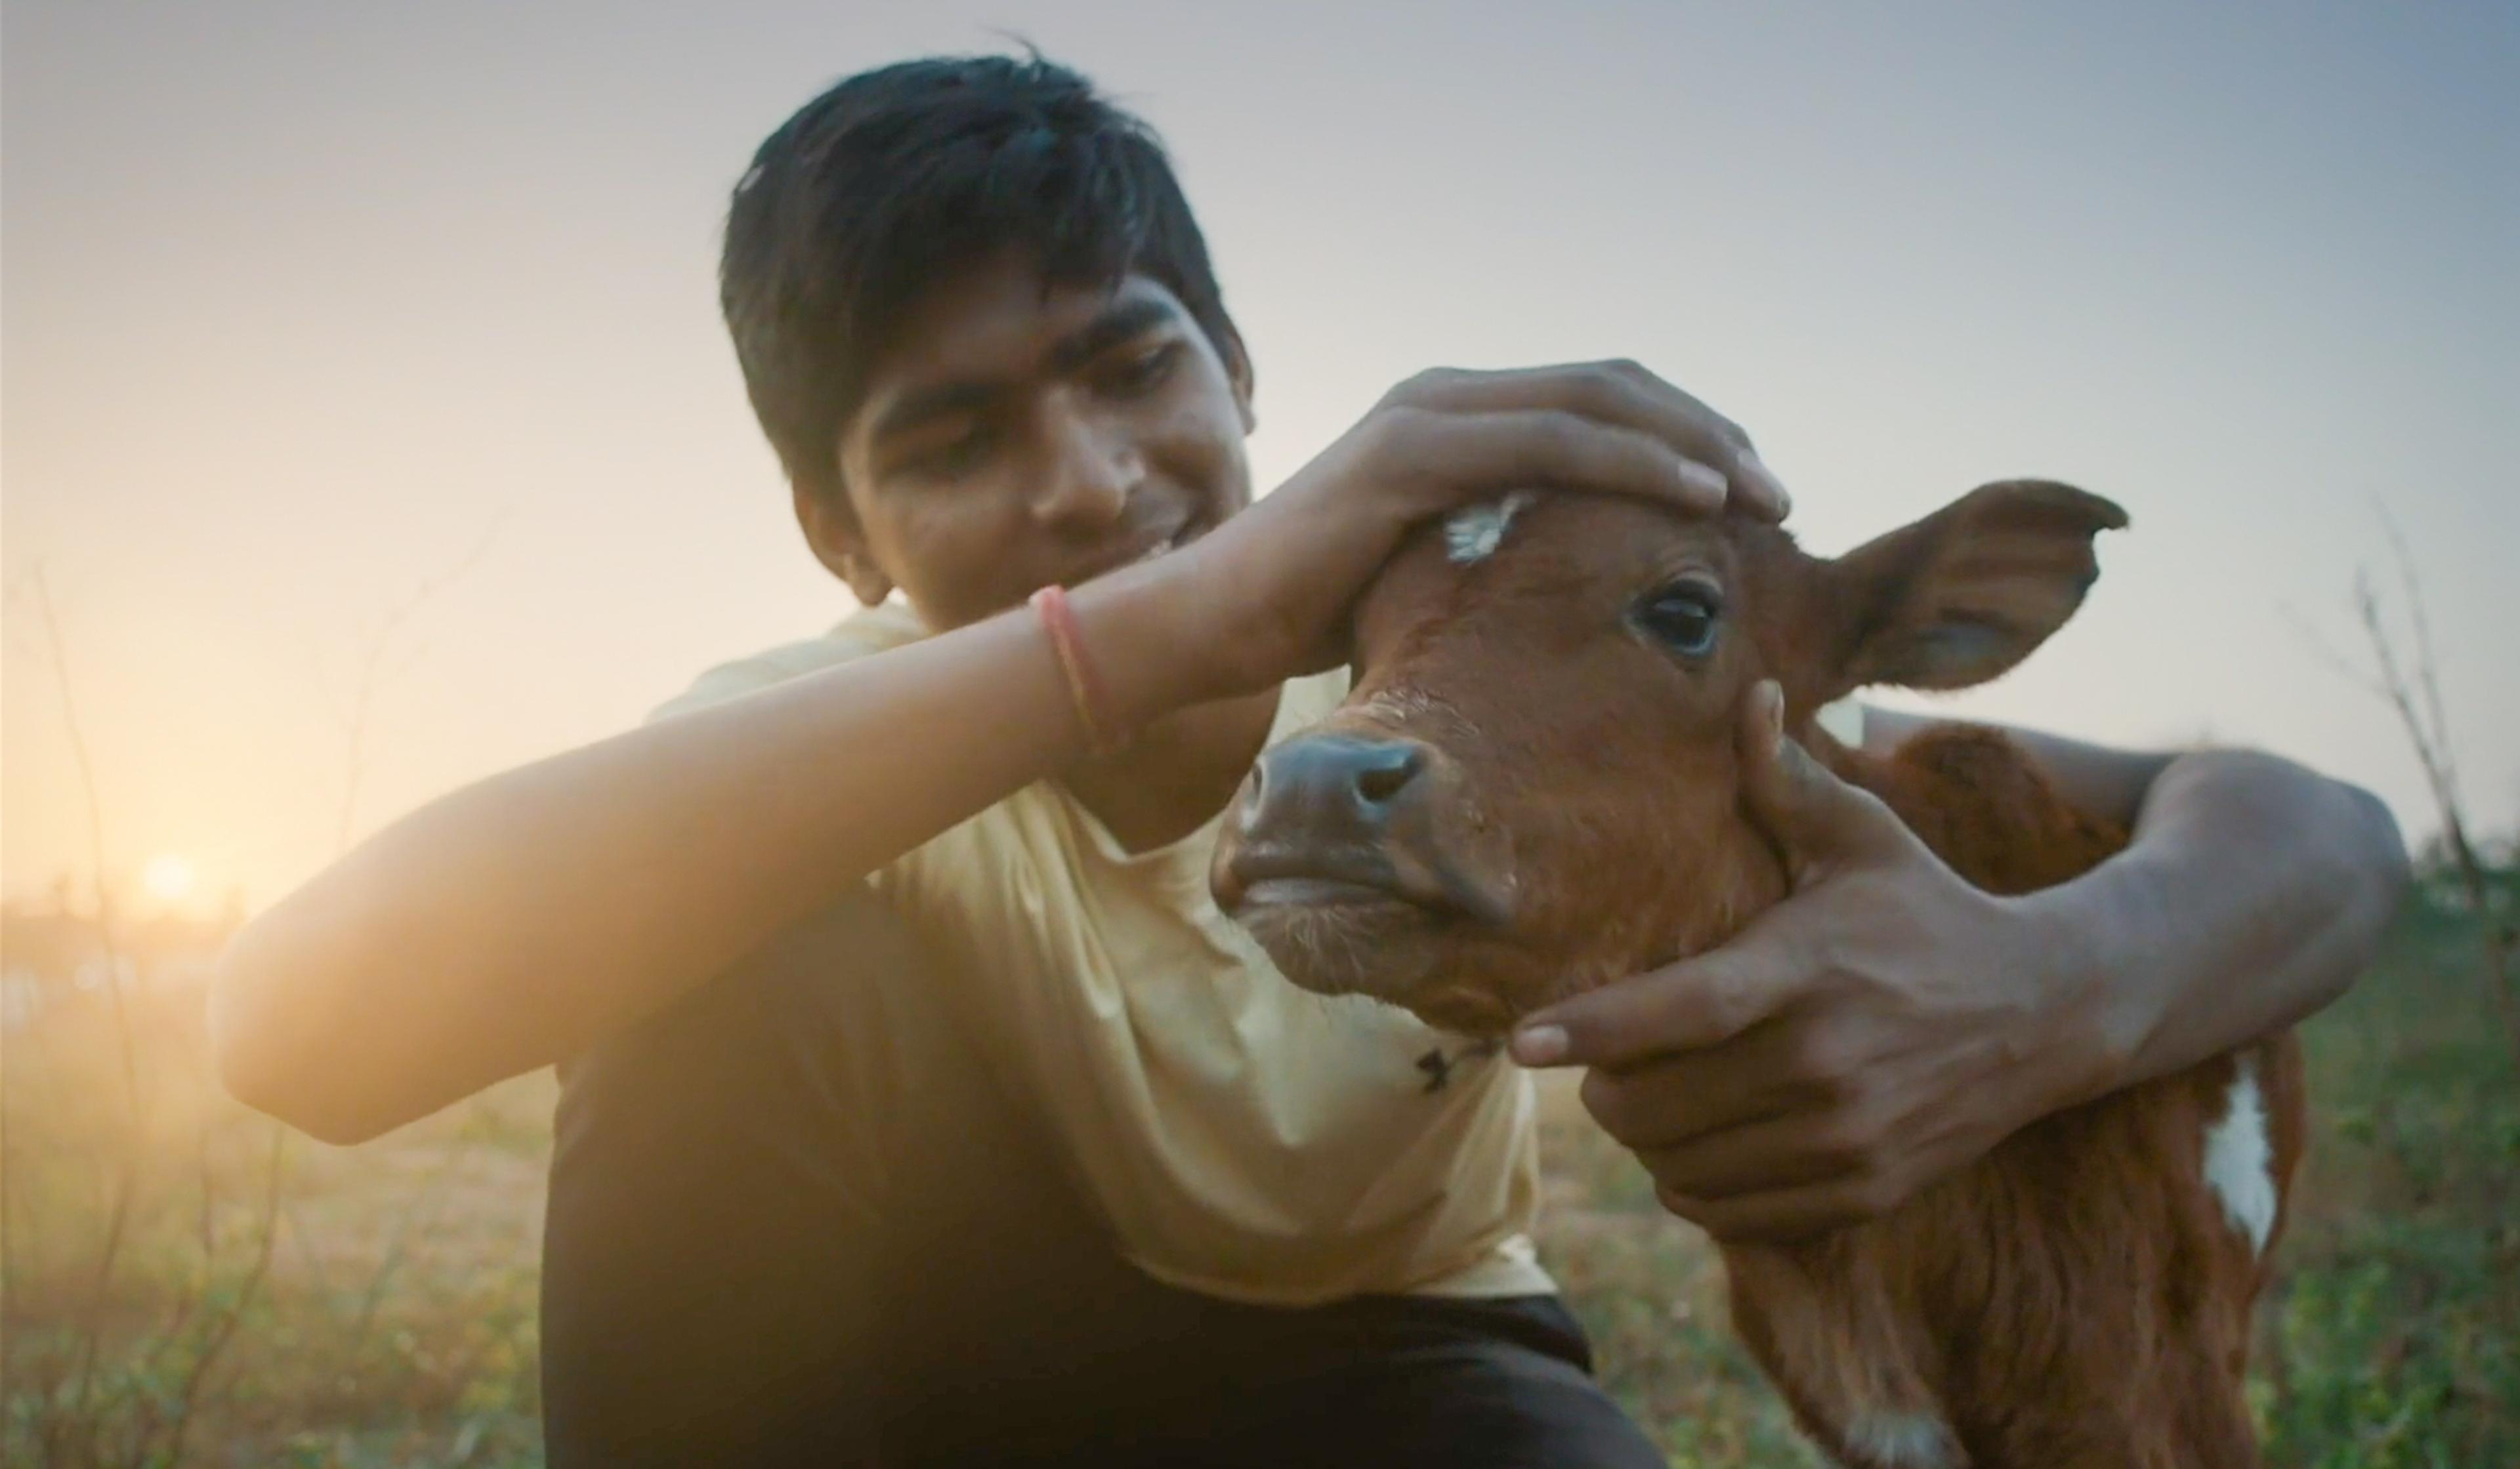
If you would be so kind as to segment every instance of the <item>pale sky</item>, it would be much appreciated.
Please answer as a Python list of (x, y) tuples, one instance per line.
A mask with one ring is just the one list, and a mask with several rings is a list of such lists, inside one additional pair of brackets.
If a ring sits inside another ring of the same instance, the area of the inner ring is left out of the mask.
[(2120, 500), (2135, 527), (2102, 543), (2103, 579), (2078, 619), (2013, 678), (1944, 706), (2113, 742), (2258, 743), (2378, 789), (2418, 834), (2436, 824), (2388, 711), (2316, 660), (2286, 608), (2359, 653), (2344, 600), (2388, 504), (2422, 565), (2470, 807), (2489, 830), (2520, 815), (2520, 12), (2505, 4), (1923, 6), (831, 3), (352, 5), (9, 0), (0, 43), (5, 168), (5, 882), (22, 894), (90, 860), (62, 705), (28, 594), (40, 563), (60, 612), (115, 870), (169, 853), (266, 903), (330, 856), (349, 761), (339, 703), (381, 620), (434, 583), (388, 643), (361, 768), (359, 831), (469, 779), (622, 729), (711, 662), (817, 631), (852, 604), (805, 554), (714, 312), (713, 262), (726, 193), (762, 134), (838, 75), (906, 56), (1027, 36), (1140, 109), (1169, 140), (1259, 370), (1258, 480), (1276, 483), (1418, 368), (1633, 355), (1744, 422), (1795, 492), (1806, 543), (1837, 551), (1998, 476), (2057, 476)]

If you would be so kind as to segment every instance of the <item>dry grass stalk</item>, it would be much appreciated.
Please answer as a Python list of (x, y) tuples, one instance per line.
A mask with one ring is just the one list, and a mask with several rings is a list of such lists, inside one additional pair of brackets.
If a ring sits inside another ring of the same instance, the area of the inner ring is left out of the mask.
[(2513, 974), (2511, 957), (2515, 946), (2510, 917), (2501, 911), (2495, 877), (2471, 841), (2438, 674), (2438, 667), (2420, 577), (2405, 538), (2384, 506), (2376, 511), (2390, 550), (2408, 627), (2407, 646), (2393, 634), (2370, 567), (2357, 570), (2353, 605), (2372, 657), (2372, 668), (2358, 668), (2312, 638), (2312, 646), (2327, 664), (2385, 702), (2395, 713), (2422, 769), (2442, 825), (2441, 845), (2478, 922), (2487, 980), (2497, 998), (2514, 1056), (2520, 1059), (2520, 977)]

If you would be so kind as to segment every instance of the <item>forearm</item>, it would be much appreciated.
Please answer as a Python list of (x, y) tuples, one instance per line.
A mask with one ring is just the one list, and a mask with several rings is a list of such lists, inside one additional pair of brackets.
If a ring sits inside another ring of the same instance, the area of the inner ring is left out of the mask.
[[(415, 1118), (495, 1081), (556, 1060), (688, 992), (852, 882), (1084, 751), (1083, 734), (1058, 665), (1039, 628), (1021, 610), (545, 760), (450, 794), (389, 827), (254, 921), (232, 945), (213, 985), (211, 1018), (223, 1075), (243, 1098), (329, 1140), (356, 1140)], [(1123, 719), (1139, 720), (1204, 693), (1185, 577), (1148, 568), (1109, 577), (1074, 594), (1077, 614)]]
[(2163, 1076), (2307, 1017), (2343, 994), (2375, 954), (2407, 877), (2407, 858), (2394, 821), (2375, 797), (2271, 756), (2214, 750), (2178, 757), (2159, 773), (2142, 798), (2128, 850), (2081, 878), (2028, 900), (2053, 926), (2081, 1034), (2094, 1059), (2072, 1102)]

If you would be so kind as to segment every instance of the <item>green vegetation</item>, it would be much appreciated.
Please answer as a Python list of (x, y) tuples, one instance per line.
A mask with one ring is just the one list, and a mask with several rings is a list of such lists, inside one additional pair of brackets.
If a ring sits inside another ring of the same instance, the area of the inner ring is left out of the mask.
[[(12, 1464), (522, 1465), (536, 1462), (535, 1269), (552, 1089), (548, 1077), (527, 1078), (358, 1150), (288, 1142), (276, 1210), (266, 1206), (275, 1130), (220, 1097), (202, 1068), (196, 999), (180, 989), (134, 991), (130, 1082), (105, 1001), (68, 989), (7, 1035), (5, 1055), (6, 1437), (0, 1455)], [(2262, 1321), (2254, 1391), (2273, 1463), (2317, 1468), (2520, 1464), (2520, 1071), (2479, 958), (2479, 919), (2444, 888), (2427, 886), (2376, 972), (2307, 1032), (2316, 1121), (2311, 1159)], [(1561, 1083), (1552, 1083), (1545, 1111), (1550, 1198), (1543, 1251), (1594, 1333), (1605, 1381), (1682, 1465), (1816, 1465), (1727, 1328), (1720, 1269), (1701, 1236), (1661, 1214), (1634, 1162), (1591, 1128)], [(98, 1264), (122, 1197), (115, 1261), (100, 1286)]]
[[(536, 1322), (539, 1230), (553, 1086), (548, 1075), (519, 1079), (361, 1149), (335, 1149), (292, 1136), (225, 1099), (202, 1068), (198, 995), (134, 995), (135, 1069), (146, 1126), (135, 1132), (108, 1009), (100, 999), (60, 1004), (6, 1039), (6, 1426), (0, 1460), (13, 1465), (523, 1466), (539, 1463)], [(99, 1291), (99, 1267), (127, 1166), (134, 1163), (114, 1265)]]
[[(2520, 1070), (2480, 966), (2478, 926), (2472, 918), (2426, 906), (2409, 912), (2382, 964), (2352, 996), (2305, 1029), (2315, 1129), (2294, 1223), (2282, 1251), (2283, 1277), (2263, 1310), (2258, 1396), (2272, 1461), (2315, 1469), (2405, 1469), (2520, 1464)], [(2504, 871), (2505, 895), (2520, 894)]]

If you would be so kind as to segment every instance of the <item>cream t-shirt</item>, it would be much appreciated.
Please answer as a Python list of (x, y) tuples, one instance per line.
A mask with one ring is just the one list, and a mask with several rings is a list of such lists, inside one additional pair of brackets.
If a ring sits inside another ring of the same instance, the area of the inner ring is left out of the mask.
[[(1025, 787), (879, 870), (874, 884), (947, 963), (960, 1015), (1014, 1103), (1048, 1122), (1072, 1177), (1135, 1264), (1165, 1282), (1230, 1299), (1295, 1307), (1370, 1292), (1493, 1297), (1552, 1291), (1530, 1239), (1540, 1190), (1530, 1078), (1499, 1053), (1363, 997), (1324, 998), (1297, 989), (1211, 900), (1206, 879), (1216, 822), (1170, 845), (1132, 856), (1056, 780)], [(888, 602), (846, 619), (825, 635), (710, 670), (658, 716), (696, 708), (917, 640), (925, 630), (908, 607)], [(1270, 736), (1273, 743), (1324, 717), (1345, 693), (1344, 671), (1286, 684)]]

